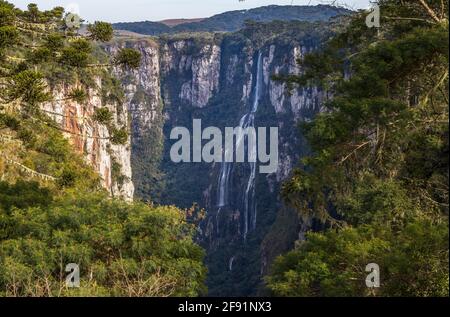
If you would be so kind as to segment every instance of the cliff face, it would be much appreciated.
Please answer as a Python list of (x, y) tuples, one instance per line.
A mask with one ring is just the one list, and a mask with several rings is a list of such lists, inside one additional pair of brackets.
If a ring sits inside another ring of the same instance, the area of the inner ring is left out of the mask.
[[(134, 193), (134, 186), (131, 180), (132, 174), (130, 161), (131, 157), (131, 152), (129, 141), (124, 145), (115, 145), (110, 140), (110, 134), (107, 127), (93, 120), (95, 109), (104, 107), (98, 93), (93, 90), (89, 91), (87, 101), (81, 104), (67, 98), (71, 92), (76, 86), (66, 86), (53, 89), (54, 101), (43, 105), (43, 109), (59, 124), (65, 135), (70, 141), (77, 151), (84, 154), (86, 160), (100, 175), (102, 179), (102, 185), (106, 189), (115, 197), (121, 197), (127, 200), (132, 200)], [(126, 105), (106, 105), (113, 115), (113, 124), (117, 125), (121, 125), (128, 122), (128, 110)], [(96, 83), (100, 88), (102, 84), (100, 79), (96, 79)]]
[(136, 190), (136, 196), (141, 199), (148, 200), (158, 200), (154, 195), (160, 195), (164, 190), (164, 180), (162, 172), (159, 168), (163, 149), (163, 126), (164, 122), (162, 93), (161, 88), (161, 61), (159, 44), (149, 39), (145, 39), (131, 42), (123, 41), (118, 41), (111, 45), (106, 46), (105, 50), (113, 57), (120, 48), (131, 47), (141, 52), (142, 60), (139, 68), (131, 71), (126, 71), (118, 68), (114, 70), (116, 77), (120, 79), (125, 92), (125, 102), (124, 106), (128, 111), (130, 120), (131, 150), (131, 164), (133, 172), (132, 180)]
[(221, 50), (220, 46), (213, 43), (207, 43), (203, 45), (195, 55), (190, 54), (191, 51), (196, 49), (194, 41), (189, 40), (180, 40), (169, 43), (165, 43), (161, 49), (161, 60), (163, 76), (176, 75), (186, 77), (186, 81), (182, 83), (178, 96), (182, 100), (190, 104), (195, 107), (203, 108), (207, 105), (214, 92), (217, 92), (219, 85), (219, 80), (221, 61), (220, 62)]
[[(322, 36), (311, 31), (285, 34), (257, 44), (251, 40), (236, 35), (160, 39), (156, 42), (150, 39), (132, 40), (120, 40), (105, 49), (112, 54), (121, 47), (131, 47), (142, 52), (142, 63), (139, 70), (131, 72), (116, 71), (126, 91), (126, 106), (131, 118), (131, 158), (136, 196), (142, 199), (189, 208), (195, 201), (208, 213), (200, 228), (199, 239), (208, 251), (207, 262), (210, 273), (208, 282), (211, 295), (245, 295), (256, 294), (258, 285), (274, 257), (290, 248), (305, 226), (292, 211), (284, 207), (278, 193), (281, 184), (301, 157), (308, 153), (308, 148), (297, 127), (300, 122), (311, 120), (320, 109), (326, 94), (314, 87), (295, 89), (288, 93), (286, 85), (272, 79), (273, 74), (295, 74), (301, 72), (296, 62), (309, 52), (317, 48)], [(260, 86), (257, 110), (254, 115), (255, 127), (279, 127), (279, 160), (277, 172), (272, 174), (257, 174), (251, 181), (249, 167), (245, 164), (233, 164), (229, 171), (228, 190), (229, 201), (223, 206), (218, 207), (220, 176), (223, 171), (221, 164), (194, 163), (172, 164), (169, 154), (170, 148), (175, 141), (168, 138), (173, 127), (180, 126), (192, 129), (192, 119), (202, 119), (202, 127), (213, 126), (221, 128), (238, 126), (241, 119), (255, 103), (255, 92), (257, 82)], [(250, 207), (254, 212), (252, 228), (246, 224)], [(250, 184), (254, 190), (254, 196), (249, 199), (245, 189)], [(284, 232), (277, 230), (281, 222)]]

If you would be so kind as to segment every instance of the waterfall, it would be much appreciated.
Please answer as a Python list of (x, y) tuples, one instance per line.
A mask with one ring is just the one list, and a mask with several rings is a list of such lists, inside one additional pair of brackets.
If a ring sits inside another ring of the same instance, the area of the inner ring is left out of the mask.
[(233, 265), (235, 260), (235, 256), (233, 256), (229, 261), (229, 271), (232, 271), (233, 269)]
[[(250, 169), (249, 178), (244, 193), (243, 205), (244, 209), (244, 228), (243, 233), (244, 239), (246, 239), (248, 232), (256, 228), (257, 208), (255, 200), (256, 188), (255, 184), (257, 163), (255, 162), (248, 162)], [(239, 126), (244, 129), (249, 128), (254, 128), (255, 115), (258, 110), (263, 84), (263, 75), (262, 54), (260, 51), (258, 55), (256, 78), (256, 82), (254, 90), (252, 107), (250, 108), (248, 113), (244, 114), (240, 121)], [(227, 149), (223, 154), (223, 160), (218, 182), (218, 198), (217, 205), (219, 208), (216, 217), (219, 215), (222, 208), (228, 205), (229, 185), (229, 180), (233, 165), (233, 163), (225, 162), (225, 158), (227, 155)], [(241, 142), (245, 141), (242, 136), (236, 141), (236, 148), (238, 148)], [(256, 157), (256, 143), (251, 150), (253, 157)]]

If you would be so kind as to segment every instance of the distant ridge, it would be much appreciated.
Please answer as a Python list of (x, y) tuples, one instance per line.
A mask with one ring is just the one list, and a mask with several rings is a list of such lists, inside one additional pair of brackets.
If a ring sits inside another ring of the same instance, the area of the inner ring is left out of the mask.
[(242, 28), (246, 20), (251, 20), (259, 22), (267, 22), (275, 20), (286, 21), (296, 20), (305, 21), (328, 21), (331, 17), (350, 14), (352, 11), (342, 8), (327, 5), (307, 6), (283, 6), (271, 5), (248, 10), (230, 11), (202, 19), (194, 19), (195, 21), (188, 19), (173, 19), (156, 22), (149, 21), (117, 23), (113, 24), (114, 29), (119, 30), (124, 30), (147, 35), (151, 35), (170, 34), (184, 32), (230, 32), (238, 30)]
[(189, 23), (200, 22), (206, 19), (204, 18), (199, 18), (187, 19), (181, 18), (183, 19), (170, 19), (159, 21), (158, 22), (166, 25), (170, 27), (172, 27), (183, 24)]

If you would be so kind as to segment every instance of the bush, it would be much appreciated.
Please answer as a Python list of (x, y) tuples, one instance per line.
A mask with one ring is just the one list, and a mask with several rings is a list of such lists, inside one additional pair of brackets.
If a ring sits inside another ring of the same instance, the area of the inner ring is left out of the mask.
[(46, 37), (44, 46), (54, 52), (57, 51), (58, 51), (63, 48), (64, 44), (64, 39), (60, 34), (56, 33), (55, 34), (51, 34)]
[(75, 88), (70, 92), (69, 97), (78, 103), (81, 104), (85, 102), (87, 100), (88, 96), (87, 92), (83, 89), (79, 88)]
[(94, 112), (93, 118), (94, 120), (101, 124), (108, 125), (110, 124), (113, 118), (113, 115), (108, 108), (104, 107), (100, 108), (95, 109), (95, 114)]
[(35, 64), (42, 63), (44, 63), (50, 61), (52, 57), (52, 52), (49, 48), (45, 47), (41, 47), (36, 50), (31, 54), (30, 61)]
[(135, 69), (135, 68), (139, 68), (141, 61), (141, 55), (139, 51), (133, 49), (127, 48), (123, 48), (125, 49), (121, 49), (117, 55), (114, 60), (114, 64), (121, 67)]
[(122, 145), (126, 143), (128, 140), (128, 135), (129, 137), (127, 130), (123, 128), (122, 129), (118, 129), (114, 128), (112, 132), (111, 142), (114, 144), (118, 145), (118, 144)]
[(10, 46), (15, 44), (18, 38), (18, 33), (15, 27), (9, 26), (0, 26), (0, 49)]
[[(0, 240), (0, 295), (11, 296), (197, 296), (205, 291), (203, 283), (206, 271), (202, 262), (204, 255), (203, 250), (193, 242), (194, 229), (186, 220), (185, 213), (174, 207), (154, 207), (139, 203), (130, 204), (110, 199), (105, 195), (84, 193), (80, 195), (69, 193), (57, 199), (47, 207), (36, 207), (25, 209), (15, 209), (12, 216), (0, 212), (0, 235), (4, 236), (7, 231), (7, 239)], [(68, 289), (65, 285), (65, 266), (70, 263), (77, 263), (80, 268), (80, 289)]]

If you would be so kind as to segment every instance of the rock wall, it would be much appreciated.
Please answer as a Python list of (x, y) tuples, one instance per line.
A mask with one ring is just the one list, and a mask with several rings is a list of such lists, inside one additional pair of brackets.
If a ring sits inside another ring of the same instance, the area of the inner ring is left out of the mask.
[[(100, 174), (103, 187), (109, 191), (112, 196), (124, 198), (126, 200), (132, 200), (134, 193), (134, 186), (132, 181), (131, 154), (130, 141), (123, 145), (116, 145), (111, 142), (110, 138), (110, 134), (106, 126), (98, 123), (92, 119), (96, 109), (106, 106), (113, 115), (113, 124), (118, 125), (128, 124), (128, 110), (126, 105), (103, 105), (100, 97), (96, 91), (92, 90), (88, 91), (88, 98), (86, 102), (82, 104), (68, 98), (69, 93), (78, 86), (74, 86), (66, 86), (53, 89), (54, 101), (45, 104), (41, 107), (58, 123), (59, 123), (64, 135), (70, 140), (76, 150), (84, 155), (87, 162)], [(100, 79), (96, 79), (96, 85), (100, 87), (102, 83)], [(115, 173), (120, 173), (120, 177), (116, 177)]]
[[(295, 33), (286, 37), (275, 37), (259, 45), (241, 38), (219, 37), (184, 37), (153, 39), (123, 39), (105, 48), (112, 55), (121, 47), (131, 47), (140, 51), (142, 55), (142, 64), (138, 70), (125, 72), (116, 69), (116, 74), (121, 80), (126, 92), (126, 104), (131, 120), (131, 158), (136, 196), (141, 199), (188, 208), (195, 202), (206, 209), (206, 218), (200, 226), (199, 237), (201, 243), (207, 250), (207, 262), (210, 272), (208, 283), (211, 295), (247, 295), (256, 294), (262, 275), (266, 273), (273, 258), (291, 246), (304, 226), (290, 210), (284, 207), (279, 196), (280, 185), (288, 176), (301, 157), (308, 153), (307, 145), (299, 133), (298, 123), (312, 119), (320, 110), (326, 95), (315, 87), (304, 87), (288, 92), (286, 85), (271, 78), (275, 74), (297, 74), (301, 72), (296, 61), (319, 46), (321, 39), (318, 35)], [(262, 56), (263, 80), (260, 104), (255, 120), (257, 127), (279, 127), (279, 163), (277, 172), (273, 174), (258, 174), (256, 180), (257, 226), (244, 242), (242, 237), (243, 223), (242, 188), (247, 179), (248, 170), (242, 165), (234, 165), (231, 178), (232, 196), (230, 204), (224, 208), (217, 208), (218, 175), (221, 164), (173, 164), (169, 156), (170, 147), (175, 141), (169, 140), (170, 130), (177, 125), (191, 128), (192, 119), (202, 119), (203, 126), (236, 127), (253, 102), (256, 77), (257, 58), (260, 52)], [(274, 227), (281, 222), (290, 235), (281, 235)]]

